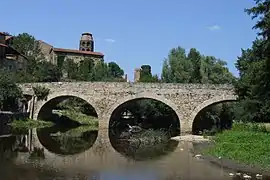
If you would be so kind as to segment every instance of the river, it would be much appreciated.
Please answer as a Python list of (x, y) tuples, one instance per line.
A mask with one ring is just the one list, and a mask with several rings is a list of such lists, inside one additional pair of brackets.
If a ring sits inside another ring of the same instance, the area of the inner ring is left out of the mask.
[(20, 132), (13, 132), (0, 136), (0, 180), (47, 180), (51, 179), (102, 180), (175, 180), (180, 179), (189, 180), (204, 179), (209, 180), (214, 179), (226, 180), (232, 179), (229, 175), (230, 171), (209, 163), (201, 159), (196, 158), (191, 152), (194, 145), (190, 142), (179, 142), (173, 140), (165, 144), (154, 146), (147, 148), (133, 147), (127, 143), (120, 143), (116, 140), (97, 140), (97, 131), (85, 131), (81, 133), (77, 130), (72, 131), (55, 128), (45, 128), (38, 130), (32, 130)]

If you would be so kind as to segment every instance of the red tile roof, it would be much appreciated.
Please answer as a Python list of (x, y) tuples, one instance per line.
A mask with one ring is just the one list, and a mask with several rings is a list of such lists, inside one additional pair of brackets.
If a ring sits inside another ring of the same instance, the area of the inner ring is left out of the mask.
[(102, 56), (103, 58), (104, 54), (103, 53), (97, 52), (85, 51), (75, 50), (69, 49), (57, 48), (53, 48), (53, 51), (58, 52), (62, 52), (71, 53), (78, 54), (89, 55)]
[(7, 45), (0, 43), (0, 46), (5, 47), (9, 47)]

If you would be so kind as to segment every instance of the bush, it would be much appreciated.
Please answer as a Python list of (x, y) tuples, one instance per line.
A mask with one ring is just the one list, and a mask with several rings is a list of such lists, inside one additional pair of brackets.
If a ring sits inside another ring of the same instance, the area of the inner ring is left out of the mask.
[(265, 125), (256, 123), (244, 123), (240, 122), (238, 123), (234, 123), (232, 129), (234, 131), (244, 131), (259, 132), (265, 132), (263, 133), (270, 132), (267, 129), (267, 127)]
[(51, 90), (45, 87), (39, 86), (35, 86), (37, 87), (33, 87), (33, 89), (34, 93), (37, 98), (37, 100), (46, 100), (49, 94), (50, 91)]

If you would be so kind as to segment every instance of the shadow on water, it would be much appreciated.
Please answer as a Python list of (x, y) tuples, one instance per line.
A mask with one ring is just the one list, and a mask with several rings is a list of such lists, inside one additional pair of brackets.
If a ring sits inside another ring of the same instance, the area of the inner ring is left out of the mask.
[(87, 126), (81, 126), (71, 129), (57, 126), (53, 126), (53, 127), (44, 128), (40, 129), (37, 130), (37, 135), (40, 142), (47, 150), (53, 153), (63, 155), (72, 155), (76, 154), (81, 153), (91, 148), (95, 142), (99, 131), (95, 131), (89, 130)]
[[(49, 180), (53, 179), (56, 180), (73, 179), (80, 180), (78, 179), (86, 180), (84, 179), (95, 180), (99, 180), (99, 173), (94, 171), (90, 171), (86, 174), (88, 175), (77, 173), (71, 174), (73, 173), (67, 173), (64, 171), (58, 169), (46, 168), (34, 168), (32, 164), (14, 165), (16, 164), (6, 163), (5, 166), (1, 167), (0, 170), (1, 177), (0, 179), (3, 178), (6, 180), (13, 180), (17, 179), (22, 180)], [(10, 172), (12, 168), (13, 172)]]
[[(112, 130), (109, 131), (109, 135), (111, 146), (119, 153), (125, 157), (136, 161), (141, 161), (156, 160), (161, 158), (166, 155), (167, 155), (172, 152), (176, 149), (179, 143), (178, 141), (175, 141), (167, 139), (163, 141), (159, 142), (155, 142), (154, 137), (150, 137), (149, 141), (144, 141), (144, 139), (133, 137), (135, 136), (121, 138), (121, 136), (112, 129)], [(141, 133), (137, 133), (137, 135), (139, 134)]]
[(110, 141), (113, 148), (119, 153), (125, 157), (132, 160), (139, 161), (156, 160), (161, 158), (166, 155), (167, 155), (172, 152), (176, 149), (179, 143), (178, 141), (171, 140), (171, 141), (160, 143), (149, 145), (148, 145), (141, 143), (133, 143), (131, 142), (127, 139), (121, 139), (114, 137), (110, 137)]

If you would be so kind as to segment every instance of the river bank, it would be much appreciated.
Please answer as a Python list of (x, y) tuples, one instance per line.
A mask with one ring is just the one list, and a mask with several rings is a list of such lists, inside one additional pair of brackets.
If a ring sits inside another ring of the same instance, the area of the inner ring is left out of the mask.
[[(232, 130), (227, 130), (211, 138), (206, 140), (202, 137), (193, 137), (194, 147), (193, 153), (196, 158), (203, 159), (217, 165), (225, 168), (230, 169), (235, 172), (248, 173), (254, 176), (257, 174), (263, 174), (266, 176), (270, 176), (270, 133), (269, 129), (265, 126), (260, 124), (249, 124), (237, 123), (233, 125)], [(187, 140), (192, 140), (192, 138), (188, 138)], [(185, 140), (183, 137), (182, 140)]]
[(64, 116), (80, 124), (80, 125), (91, 126), (92, 128), (92, 130), (98, 130), (98, 118), (96, 117), (90, 116), (74, 110), (65, 109), (67, 110), (55, 110), (54, 113), (61, 117), (62, 116)]
[[(57, 111), (57, 115), (66, 117), (73, 121), (74, 121), (83, 126), (89, 130), (98, 130), (98, 119), (94, 117), (86, 115), (80, 112), (68, 110), (62, 110), (58, 112)], [(17, 119), (11, 120), (11, 122), (7, 124), (9, 125), (13, 128), (18, 129), (24, 129), (41, 128), (50, 127), (55, 125), (55, 123), (50, 121), (36, 120), (35, 120), (27, 118), (23, 119)]]

